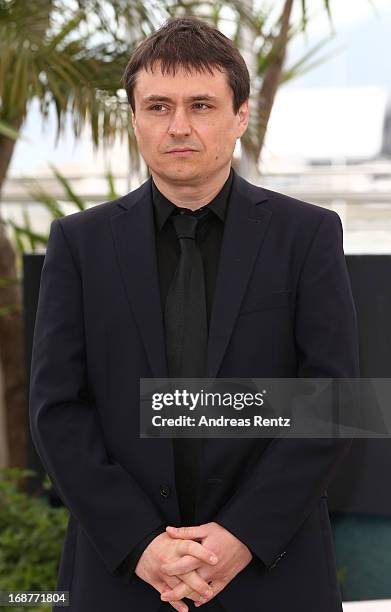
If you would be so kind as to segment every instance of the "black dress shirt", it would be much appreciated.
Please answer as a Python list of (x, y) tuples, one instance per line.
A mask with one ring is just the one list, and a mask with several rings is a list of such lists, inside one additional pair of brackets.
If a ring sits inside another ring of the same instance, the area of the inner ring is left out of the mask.
[[(229, 176), (218, 194), (206, 205), (211, 211), (205, 218), (200, 221), (197, 230), (196, 239), (200, 249), (204, 267), (207, 314), (209, 328), (212, 305), (225, 220), (227, 212), (233, 177), (232, 167)], [(170, 215), (176, 210), (177, 206), (167, 199), (158, 189), (152, 179), (152, 193), (157, 256), (162, 312), (164, 312), (166, 297), (180, 257), (180, 245), (173, 225), (169, 221)], [(126, 582), (130, 579), (141, 555), (150, 542), (158, 535), (165, 531), (166, 525), (163, 524), (141, 540), (138, 545), (134, 548), (117, 569), (120, 574), (125, 576)]]

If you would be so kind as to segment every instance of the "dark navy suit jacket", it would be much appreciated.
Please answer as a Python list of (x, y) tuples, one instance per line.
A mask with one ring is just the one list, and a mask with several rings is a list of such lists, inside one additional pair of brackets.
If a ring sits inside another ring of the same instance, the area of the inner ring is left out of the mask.
[[(70, 513), (56, 588), (70, 591), (70, 612), (130, 612), (157, 612), (160, 606), (159, 592), (135, 575), (127, 584), (116, 570), (128, 553), (146, 535), (162, 524), (180, 525), (175, 485), (172, 440), (139, 438), (139, 377), (167, 377), (167, 370), (153, 222), (150, 178), (136, 190), (116, 200), (53, 221), (43, 267), (33, 346), (30, 392), (30, 424), (34, 442), (47, 471)], [(235, 173), (222, 244), (210, 328), (207, 367), (208, 377), (359, 377), (356, 315), (344, 257), (340, 217), (333, 211), (255, 186)], [(352, 443), (346, 439), (204, 439), (200, 495), (197, 510), (198, 524), (216, 520), (252, 549), (254, 558), (217, 597), (228, 612), (248, 609), (265, 612), (341, 612), (341, 606), (327, 503), (327, 487)]]

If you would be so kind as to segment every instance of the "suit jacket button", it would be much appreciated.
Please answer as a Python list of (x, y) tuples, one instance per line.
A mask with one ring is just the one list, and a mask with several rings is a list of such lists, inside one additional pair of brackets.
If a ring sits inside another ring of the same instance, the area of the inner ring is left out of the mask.
[(165, 484), (162, 484), (160, 487), (160, 492), (161, 496), (162, 496), (166, 498), (170, 495), (170, 489), (169, 485)]

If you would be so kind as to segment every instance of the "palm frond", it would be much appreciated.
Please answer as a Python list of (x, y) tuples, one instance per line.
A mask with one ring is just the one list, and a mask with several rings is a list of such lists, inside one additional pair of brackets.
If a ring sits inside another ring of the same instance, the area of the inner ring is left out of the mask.
[[(26, 235), (29, 240), (29, 245), (31, 250), (34, 251), (36, 246), (36, 239), (33, 231), (32, 226), (30, 215), (27, 208), (24, 207), (23, 210), (22, 217), (23, 215), (24, 224), (24, 228), (29, 232)], [(18, 232), (19, 234), (19, 229)]]
[(115, 187), (114, 181), (114, 177), (111, 170), (108, 170), (106, 174), (106, 178), (108, 186), (108, 190), (107, 197), (108, 200), (113, 200), (119, 197)]
[[(307, 7), (308, 0), (301, 0), (301, 30), (306, 31), (309, 19), (308, 14), (308, 5)], [(331, 26), (333, 29), (333, 25), (332, 14), (330, 4), (330, 0), (323, 0), (323, 7), (327, 14)]]
[(316, 57), (317, 53), (323, 48), (330, 43), (330, 37), (319, 41), (314, 45), (297, 60), (291, 65), (285, 68), (284, 69), (281, 83), (285, 83), (305, 74), (334, 57), (343, 50), (342, 46), (333, 49), (320, 57)]
[[(107, 19), (108, 4), (106, 0), (80, 0), (76, 6), (61, 0), (32, 0), (28, 3), (17, 0), (0, 0), (0, 121), (9, 123), (16, 117), (24, 119), (32, 99), (38, 100), (44, 121), (48, 118), (49, 108), (54, 107), (57, 120), (57, 140), (64, 131), (67, 115), (72, 114), (74, 133), (78, 138), (86, 127), (91, 129), (94, 146), (111, 145), (117, 136), (127, 136), (129, 145), (135, 151), (137, 147), (133, 134), (129, 132), (129, 114), (127, 102), (121, 91), (121, 78), (124, 67), (137, 41), (126, 39), (125, 35), (119, 36), (117, 27), (114, 33), (112, 20)], [(141, 39), (148, 28), (152, 31), (152, 23), (149, 12), (139, 0), (131, 3), (120, 0), (114, 0), (111, 7), (117, 24), (122, 23), (122, 33), (131, 22), (139, 24), (137, 30)]]
[(45, 207), (51, 215), (52, 218), (61, 218), (65, 215), (58, 201), (52, 196), (43, 188), (39, 185), (38, 181), (29, 181), (36, 187), (29, 187), (28, 192), (32, 200), (41, 204), (45, 206)]
[(28, 237), (30, 241), (34, 241), (34, 244), (41, 244), (45, 246), (47, 243), (48, 238), (46, 234), (39, 233), (30, 229), (27, 227), (21, 226), (17, 224), (12, 220), (8, 220), (4, 222), (9, 225), (20, 235)]
[(86, 204), (84, 200), (79, 196), (75, 193), (71, 186), (69, 181), (60, 173), (54, 165), (50, 165), (53, 172), (57, 179), (64, 189), (69, 201), (74, 204), (79, 211), (82, 211), (86, 209)]
[[(26, 209), (23, 214), (24, 225), (20, 225), (11, 220), (2, 221), (13, 229), (14, 242), (18, 252), (22, 254), (27, 251), (31, 252), (35, 252), (37, 248), (46, 247), (48, 239), (48, 233), (46, 234), (33, 229), (30, 217)], [(64, 217), (66, 213), (57, 199), (51, 195), (40, 185), (38, 181), (29, 179), (30, 186), (26, 189), (32, 200), (45, 206), (49, 213), (51, 219)], [(58, 182), (65, 192), (67, 203), (73, 204), (78, 211), (83, 211), (87, 208), (86, 203), (81, 196), (77, 195), (71, 186), (69, 181), (54, 165), (50, 165), (51, 169)], [(112, 200), (118, 197), (112, 172), (108, 170), (105, 176), (107, 183), (107, 196), (106, 200)]]
[[(1, 121), (0, 122), (0, 134), (1, 134), (5, 136), (14, 140), (16, 140), (21, 137), (21, 136), (20, 132), (12, 128), (12, 127)], [(24, 140), (26, 140), (25, 137)]]

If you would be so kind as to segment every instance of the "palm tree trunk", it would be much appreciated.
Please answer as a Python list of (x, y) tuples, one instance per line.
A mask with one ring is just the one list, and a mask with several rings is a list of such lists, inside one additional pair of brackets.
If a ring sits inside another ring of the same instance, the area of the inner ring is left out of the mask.
[(263, 146), (267, 127), (277, 90), (281, 79), (288, 41), (290, 19), (292, 10), (293, 0), (286, 0), (283, 9), (279, 22), (280, 26), (279, 34), (275, 39), (272, 47), (271, 54), (273, 59), (270, 63), (266, 71), (259, 93), (259, 97), (258, 101), (260, 110), (260, 119), (258, 129), (259, 139), (258, 143), (259, 149), (258, 156), (261, 153)]
[[(258, 141), (257, 134), (257, 115), (256, 108), (258, 101), (257, 90), (251, 89), (249, 104), (250, 106), (249, 123), (247, 129), (247, 134), (249, 138), (247, 141), (248, 145), (246, 147), (246, 139), (241, 139), (241, 155), (237, 167), (238, 172), (248, 180), (258, 185), (260, 177), (258, 165), (259, 152), (257, 147), (254, 147), (254, 143)], [(254, 50), (257, 34), (254, 28), (242, 18), (239, 23), (238, 32), (238, 46), (248, 68), (250, 77), (250, 82), (255, 84), (257, 71), (257, 59)], [(243, 0), (242, 5), (251, 14), (254, 10), (254, 4), (253, 0)]]
[[(4, 415), (0, 422), (4, 423), (6, 430), (4, 437), (8, 443), (8, 447), (3, 456), (7, 457), (8, 465), (24, 468), (26, 464), (26, 430), (27, 426), (25, 364), (21, 288), (19, 284), (10, 284), (0, 289), (0, 362), (3, 391), (0, 395), (4, 403)], [(0, 278), (13, 280), (17, 279), (16, 260), (14, 251), (5, 231), (5, 225), (0, 216)], [(4, 136), (0, 136), (0, 194), (13, 154), (15, 141)], [(22, 122), (22, 118), (13, 122), (12, 127), (18, 130)]]

